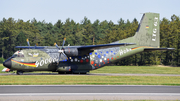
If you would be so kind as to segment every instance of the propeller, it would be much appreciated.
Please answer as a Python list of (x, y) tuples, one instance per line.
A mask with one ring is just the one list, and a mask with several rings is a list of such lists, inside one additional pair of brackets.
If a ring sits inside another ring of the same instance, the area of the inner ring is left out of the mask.
[(27, 38), (26, 42), (27, 41), (28, 46), (30, 46), (29, 40)]
[[(26, 39), (28, 45), (30, 48), (30, 44), (28, 39)], [(38, 47), (38, 43), (36, 43), (34, 47), (35, 50), (37, 45)]]
[(61, 50), (58, 45), (55, 43), (53, 44), (59, 49), (58, 52), (60, 53), (59, 56), (58, 63), (59, 63), (61, 55), (62, 54), (66, 57), (67, 57), (64, 52), (64, 47), (63, 49), (65, 42), (66, 38), (64, 38)]

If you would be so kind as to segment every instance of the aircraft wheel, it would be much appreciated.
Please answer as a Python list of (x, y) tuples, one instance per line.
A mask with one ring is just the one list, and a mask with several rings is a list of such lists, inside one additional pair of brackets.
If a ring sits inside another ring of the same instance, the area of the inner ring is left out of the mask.
[(66, 74), (72, 74), (72, 72), (66, 72)]
[(58, 74), (65, 74), (65, 72), (58, 72)]
[(22, 75), (23, 73), (23, 71), (17, 71), (17, 75)]
[(71, 74), (79, 74), (79, 72), (74, 72)]
[(79, 74), (87, 74), (87, 72), (82, 72)]

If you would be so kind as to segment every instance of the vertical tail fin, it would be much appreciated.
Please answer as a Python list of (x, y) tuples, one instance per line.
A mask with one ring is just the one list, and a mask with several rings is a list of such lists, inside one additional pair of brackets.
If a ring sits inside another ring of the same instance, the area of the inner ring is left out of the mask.
[(160, 38), (159, 23), (160, 23), (159, 20), (159, 14), (157, 13), (144, 13), (140, 23), (137, 30), (135, 35), (134, 37), (137, 45), (140, 46), (158, 47), (160, 46)]

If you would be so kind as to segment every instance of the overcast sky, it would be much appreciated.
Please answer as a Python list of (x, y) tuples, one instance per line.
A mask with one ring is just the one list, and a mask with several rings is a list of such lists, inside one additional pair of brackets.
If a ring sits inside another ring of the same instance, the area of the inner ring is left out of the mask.
[(121, 18), (124, 20), (130, 19), (128, 20), (132, 21), (135, 17), (139, 22), (143, 13), (146, 12), (151, 12), (160, 13), (160, 17), (161, 19), (164, 17), (170, 20), (170, 17), (174, 14), (178, 16), (180, 16), (180, 0), (0, 0), (0, 21), (4, 18), (8, 19), (10, 17), (14, 18), (16, 20), (21, 19), (25, 21), (30, 20), (34, 18), (39, 21), (41, 21), (45, 20), (45, 22), (55, 24), (58, 20), (59, 19), (64, 22), (68, 18), (72, 19), (76, 22), (79, 23), (83, 20), (85, 16), (93, 23), (97, 18), (101, 21), (107, 20), (108, 21), (113, 21), (116, 25), (118, 20)]

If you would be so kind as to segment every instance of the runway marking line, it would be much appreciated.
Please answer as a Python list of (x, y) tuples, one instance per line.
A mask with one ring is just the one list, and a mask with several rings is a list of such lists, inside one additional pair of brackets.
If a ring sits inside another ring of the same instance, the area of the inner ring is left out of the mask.
[(26, 94), (22, 93), (12, 93), (8, 94), (0, 94), (0, 96), (180, 96), (180, 93), (24, 93)]

